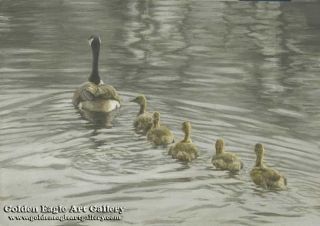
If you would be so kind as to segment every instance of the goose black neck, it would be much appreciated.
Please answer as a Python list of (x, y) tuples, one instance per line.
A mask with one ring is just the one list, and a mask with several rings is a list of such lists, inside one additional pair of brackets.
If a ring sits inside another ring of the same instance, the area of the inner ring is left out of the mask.
[(89, 81), (97, 85), (100, 83), (100, 79), (98, 67), (99, 56), (100, 46), (92, 46), (92, 52), (93, 58), (92, 67), (92, 71), (89, 78)]

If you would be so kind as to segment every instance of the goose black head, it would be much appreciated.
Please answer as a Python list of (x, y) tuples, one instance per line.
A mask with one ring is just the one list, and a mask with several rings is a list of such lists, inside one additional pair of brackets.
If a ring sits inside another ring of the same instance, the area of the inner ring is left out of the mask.
[(101, 81), (98, 70), (98, 66), (100, 47), (101, 41), (99, 36), (93, 35), (88, 38), (89, 46), (90, 44), (91, 48), (93, 57), (92, 66), (92, 71), (90, 75), (88, 80), (93, 83), (97, 85), (100, 84)]
[(89, 43), (89, 44), (92, 48), (96, 47), (100, 47), (101, 41), (100, 37), (96, 35), (92, 35), (87, 39)]

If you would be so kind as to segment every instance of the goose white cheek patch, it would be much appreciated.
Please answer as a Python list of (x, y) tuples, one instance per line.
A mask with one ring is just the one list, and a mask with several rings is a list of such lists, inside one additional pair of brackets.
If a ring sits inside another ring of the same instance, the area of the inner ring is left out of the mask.
[(99, 40), (100, 44), (102, 43), (100, 38), (99, 36)]
[(93, 38), (92, 38), (88, 40), (89, 45), (91, 46), (91, 44), (93, 40)]

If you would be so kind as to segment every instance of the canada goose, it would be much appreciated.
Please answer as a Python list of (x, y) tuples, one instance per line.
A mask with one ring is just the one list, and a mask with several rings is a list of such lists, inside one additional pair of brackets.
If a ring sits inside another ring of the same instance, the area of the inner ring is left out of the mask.
[(261, 185), (266, 188), (284, 188), (287, 184), (287, 179), (276, 170), (268, 167), (263, 163), (264, 151), (262, 144), (258, 143), (255, 146), (254, 151), (256, 155), (256, 163), (253, 169), (251, 170), (250, 175), (253, 182), (257, 185)]
[(118, 94), (116, 90), (110, 85), (104, 84), (100, 77), (98, 69), (98, 65), (100, 48), (101, 41), (99, 37), (93, 34), (88, 40), (92, 50), (93, 60), (92, 67), (92, 71), (87, 81), (82, 84), (75, 90), (72, 101), (75, 108), (85, 109), (90, 111), (99, 112), (109, 112), (116, 109), (120, 107), (120, 99)]
[(198, 151), (196, 147), (192, 142), (190, 138), (191, 132), (191, 127), (190, 122), (187, 121), (182, 123), (182, 131), (183, 131), (185, 135), (184, 139), (175, 144), (169, 148), (169, 150), (168, 154), (177, 159), (181, 161), (189, 162), (198, 157), (199, 156)]
[(225, 151), (225, 144), (223, 139), (218, 139), (216, 142), (215, 146), (216, 150), (216, 154), (212, 157), (211, 161), (215, 168), (223, 170), (228, 170), (231, 172), (236, 172), (243, 168), (243, 164), (244, 165), (240, 158), (236, 155), (232, 153), (229, 153)]
[(144, 95), (138, 95), (137, 97), (129, 101), (136, 103), (140, 105), (140, 109), (135, 119), (134, 120), (133, 125), (135, 129), (136, 132), (145, 135), (150, 129), (153, 123), (153, 119), (151, 114), (146, 112), (147, 101)]
[(161, 126), (160, 123), (160, 115), (158, 112), (154, 112), (153, 115), (153, 123), (151, 128), (147, 135), (147, 139), (152, 142), (156, 145), (158, 146), (161, 145), (166, 146), (169, 144), (174, 142), (174, 140), (173, 136), (170, 131), (166, 126)]

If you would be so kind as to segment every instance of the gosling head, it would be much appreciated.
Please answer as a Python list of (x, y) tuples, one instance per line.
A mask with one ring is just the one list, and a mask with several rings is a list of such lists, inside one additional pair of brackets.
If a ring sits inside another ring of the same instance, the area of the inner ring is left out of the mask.
[(218, 139), (216, 142), (215, 146), (216, 150), (216, 154), (220, 154), (224, 152), (224, 148), (225, 144), (223, 139)]
[(183, 122), (182, 125), (182, 131), (185, 133), (190, 133), (191, 131), (191, 126), (190, 122), (186, 121), (187, 122)]
[(95, 49), (93, 48), (99, 48), (101, 43), (101, 40), (99, 36), (95, 35), (92, 35), (87, 39), (89, 44), (91, 47), (91, 48)]
[(138, 104), (141, 105), (146, 103), (146, 99), (144, 95), (138, 95), (137, 97), (129, 101), (129, 102), (133, 102)]
[(153, 115), (153, 119), (154, 123), (156, 123), (160, 121), (160, 113), (156, 112), (154, 112)]
[(262, 145), (263, 144), (257, 143), (255, 146), (254, 151), (256, 154), (257, 155), (263, 155), (264, 153), (264, 149)]

